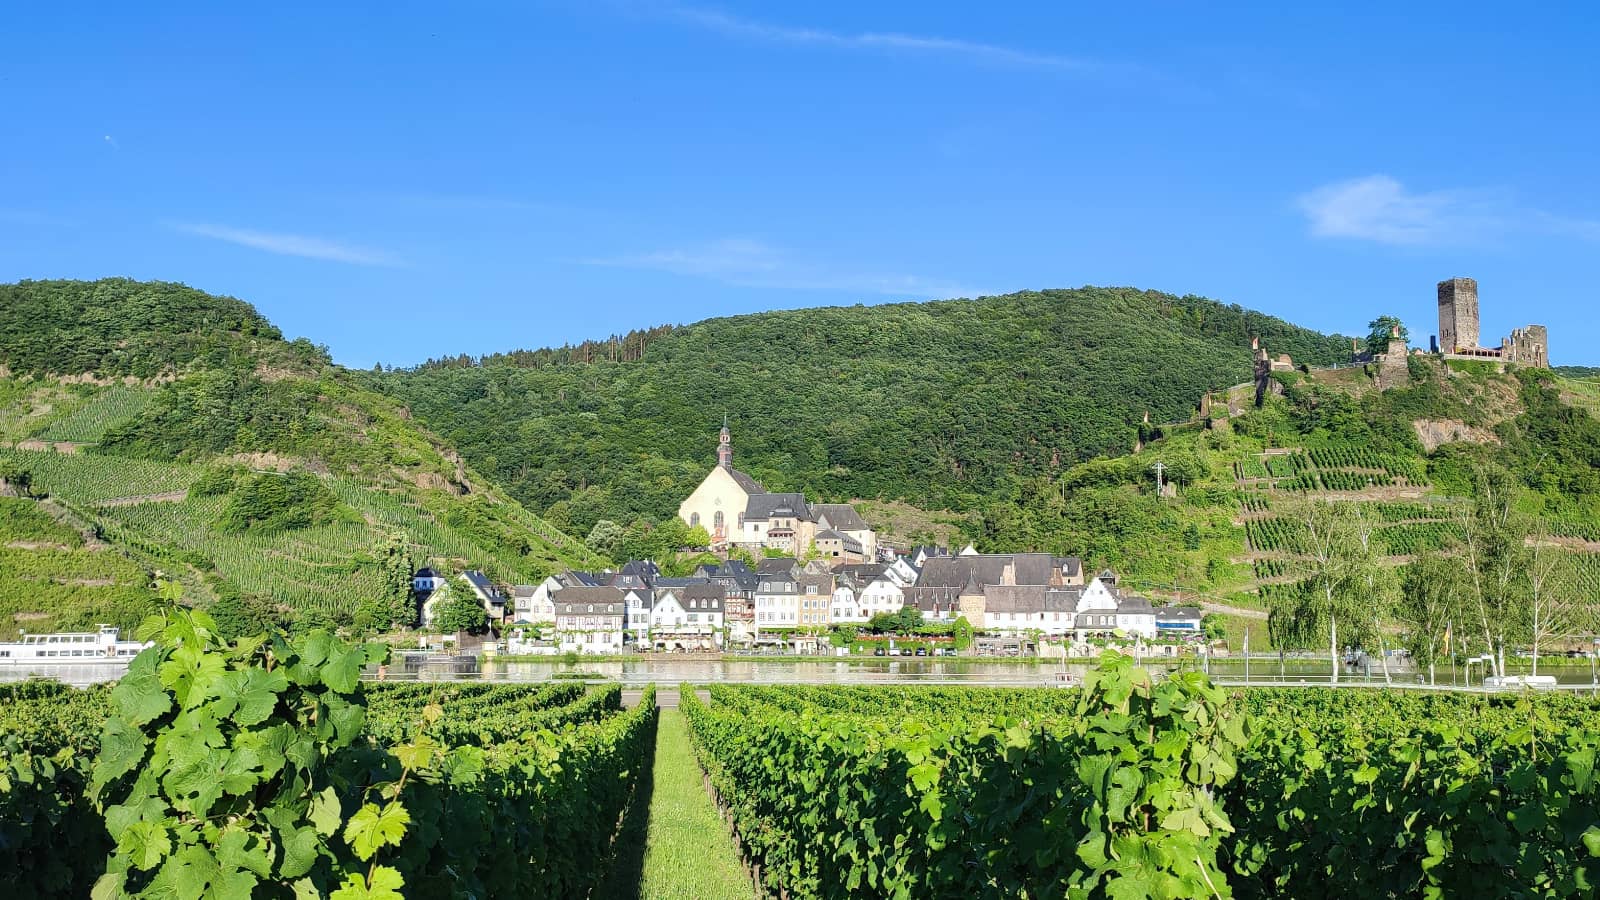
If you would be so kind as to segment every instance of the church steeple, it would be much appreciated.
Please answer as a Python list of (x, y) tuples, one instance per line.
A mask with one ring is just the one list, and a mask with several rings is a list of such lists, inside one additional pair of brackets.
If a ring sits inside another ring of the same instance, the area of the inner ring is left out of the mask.
[(732, 469), (732, 456), (731, 437), (725, 413), (724, 422), (720, 434), (718, 452), (718, 465), (724, 469)]

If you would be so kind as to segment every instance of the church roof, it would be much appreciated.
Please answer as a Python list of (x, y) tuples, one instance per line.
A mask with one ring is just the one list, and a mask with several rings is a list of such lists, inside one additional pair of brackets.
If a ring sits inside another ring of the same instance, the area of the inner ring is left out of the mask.
[(749, 494), (762, 494), (766, 493), (764, 486), (759, 482), (747, 474), (729, 467), (725, 469), (740, 487)]
[(802, 493), (755, 493), (748, 498), (745, 513), (745, 521), (762, 521), (777, 515), (792, 517), (800, 521), (812, 521), (811, 512)]

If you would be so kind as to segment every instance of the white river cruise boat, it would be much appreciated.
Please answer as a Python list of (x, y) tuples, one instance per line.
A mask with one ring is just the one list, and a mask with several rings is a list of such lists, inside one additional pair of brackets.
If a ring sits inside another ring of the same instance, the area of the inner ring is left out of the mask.
[(0, 642), (0, 667), (23, 665), (94, 665), (112, 663), (125, 666), (132, 658), (153, 644), (120, 639), (119, 628), (99, 624), (97, 632), (65, 633), (34, 635), (23, 634), (16, 642)]

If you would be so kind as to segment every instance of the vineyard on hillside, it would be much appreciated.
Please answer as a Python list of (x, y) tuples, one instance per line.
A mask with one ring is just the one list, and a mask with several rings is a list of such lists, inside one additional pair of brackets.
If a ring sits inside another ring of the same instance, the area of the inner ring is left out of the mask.
[[(191, 717), (206, 709), (285, 737), (292, 719), (271, 704), (302, 683), (345, 696), (322, 700), (331, 728), (350, 732), (347, 746), (326, 761), (343, 773), (312, 801), (303, 824), (271, 815), (260, 836), (230, 841), (223, 831), (211, 871), (232, 874), (234, 888), (204, 895), (247, 898), (246, 883), (299, 893), (321, 882), (321, 895), (359, 875), (365, 884), (376, 866), (403, 880), (405, 898), (584, 896), (604, 873), (616, 828), (654, 743), (657, 712), (651, 690), (634, 710), (621, 709), (619, 687), (411, 683), (358, 685), (344, 659), (373, 660), (374, 656), (323, 637), (309, 637), (287, 679), (234, 661), (206, 693)], [(116, 689), (78, 691), (47, 682), (0, 686), (0, 870), (18, 897), (86, 898), (110, 863), (129, 883), (193, 864), (172, 846), (191, 814), (168, 817), (113, 806), (103, 817), (92, 800), (112, 754), (131, 751), (119, 720), (140, 721), (160, 704), (154, 652), (149, 651)], [(243, 736), (208, 752), (231, 763), (211, 801), (187, 801), (194, 814), (226, 808), (255, 791), (272, 774), (270, 746)], [(384, 781), (391, 782), (393, 806), (365, 817)], [(333, 897), (399, 897), (383, 893), (350, 894), (345, 886)], [(283, 750), (302, 766), (308, 749)], [(388, 840), (402, 824), (405, 840)], [(373, 844), (359, 837), (370, 824)], [(411, 777), (391, 780), (402, 767)], [(171, 896), (202, 896), (181, 890)]]
[[(375, 562), (378, 549), (389, 533), (404, 534), (423, 554), (455, 566), (481, 568), (503, 583), (524, 583), (589, 557), (587, 548), (519, 507), (479, 497), (447, 498), (428, 491), (402, 492), (331, 476), (321, 476), (348, 512), (337, 520), (312, 527), (262, 533), (219, 529), (224, 497), (195, 495), (188, 490), (208, 471), (206, 465), (121, 458), (88, 451), (74, 453), (0, 449), (0, 461), (8, 460), (32, 472), (35, 488), (96, 527), (107, 540), (129, 551), (148, 566), (179, 574), (202, 597), (211, 591), (207, 576), (223, 579), (238, 590), (299, 610), (315, 610), (334, 616), (350, 614), (362, 601), (382, 595), (381, 578)], [(28, 605), (26, 593), (16, 611), (44, 611), (43, 604)], [(101, 620), (133, 624), (144, 612)]]
[(1136, 670), (1117, 662), (1102, 669), (1082, 692), (969, 688), (712, 686), (709, 706), (685, 689), (682, 701), (702, 762), (751, 863), (769, 890), (795, 898), (918, 897), (1421, 897), (1425, 896), (1590, 897), (1600, 882), (1600, 706), (1580, 697), (1496, 698), (1344, 691), (1253, 691), (1228, 698), (1192, 673), (1153, 686)]

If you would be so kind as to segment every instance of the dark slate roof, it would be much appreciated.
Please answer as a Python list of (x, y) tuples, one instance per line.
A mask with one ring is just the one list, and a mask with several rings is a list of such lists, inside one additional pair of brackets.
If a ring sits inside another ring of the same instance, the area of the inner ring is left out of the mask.
[(559, 577), (565, 587), (580, 586), (599, 586), (610, 577), (599, 575), (595, 573), (578, 571), (570, 571)]
[(739, 486), (749, 494), (763, 494), (767, 491), (762, 484), (747, 474), (730, 467), (726, 470)]
[(814, 513), (819, 521), (825, 518), (832, 528), (843, 531), (854, 531), (869, 530), (869, 527), (851, 504), (816, 504), (813, 508)]
[(498, 590), (483, 572), (476, 570), (463, 571), (463, 577), (476, 589), (491, 599), (501, 596)]
[(642, 576), (647, 579), (654, 579), (660, 575), (660, 567), (651, 560), (630, 560), (619, 569), (618, 574)]
[(825, 529), (816, 533), (815, 538), (818, 540), (829, 540), (844, 541), (846, 536), (837, 531), (830, 529)]
[(786, 572), (763, 577), (758, 588), (759, 592), (765, 594), (789, 594), (798, 592), (798, 580)]
[(985, 602), (985, 615), (996, 612), (1011, 613), (1035, 613), (1043, 611), (1045, 606), (1046, 591), (1043, 585), (989, 585), (984, 588)]
[(877, 563), (842, 563), (833, 567), (833, 572), (837, 575), (847, 575), (864, 583), (869, 582), (883, 576), (888, 568), (885, 564)]
[(764, 521), (777, 516), (785, 518), (792, 517), (799, 521), (812, 521), (811, 512), (802, 493), (757, 493), (749, 497), (745, 511), (745, 521)]
[(961, 588), (974, 581), (978, 586), (1003, 583), (1003, 570), (1012, 558), (1006, 556), (972, 555), (961, 557), (936, 557), (927, 559), (915, 584), (920, 587), (946, 587)]
[(758, 561), (756, 572), (758, 575), (783, 574), (789, 574), (796, 568), (797, 560), (792, 557), (776, 557), (772, 558), (763, 558)]
[(694, 577), (675, 578), (658, 578), (653, 581), (652, 585), (657, 588), (681, 588), (693, 584), (701, 584), (706, 583), (708, 579), (701, 577)]
[(1057, 557), (1054, 561), (1065, 577), (1079, 577), (1082, 573), (1082, 560), (1077, 557)]
[(806, 588), (815, 586), (817, 594), (826, 596), (831, 595), (834, 585), (834, 577), (830, 574), (803, 574), (796, 578), (800, 593), (806, 593)]
[(565, 588), (555, 596), (555, 604), (559, 615), (589, 615), (588, 605), (596, 605), (595, 615), (602, 614), (621, 616), (624, 609), (624, 595), (621, 590), (611, 587), (576, 586)]
[(1118, 599), (1117, 613), (1122, 615), (1139, 614), (1154, 614), (1154, 608), (1149, 600), (1142, 597), (1130, 596), (1125, 596)]
[(532, 597), (538, 589), (538, 585), (514, 585), (512, 588), (512, 596), (517, 599), (528, 598)]
[(1165, 606), (1154, 609), (1157, 619), (1163, 621), (1200, 621), (1203, 617), (1202, 610), (1194, 607), (1172, 606)]
[(928, 557), (946, 557), (951, 555), (950, 551), (946, 548), (935, 545), (918, 545), (912, 547), (906, 555), (910, 557), (914, 557), (921, 553)]
[(1055, 568), (1051, 555), (1039, 553), (1022, 553), (1013, 555), (1014, 580), (1017, 585), (1046, 585), (1051, 583)]
[(419, 569), (414, 573), (413, 578), (430, 578), (437, 577), (437, 573), (430, 567), (425, 566)]
[[(719, 612), (723, 610), (726, 599), (726, 591), (721, 585), (711, 584), (695, 584), (684, 588), (678, 593), (680, 604), (686, 609)], [(690, 601), (695, 601), (696, 605), (691, 608)]]
[(1045, 594), (1044, 605), (1044, 612), (1074, 612), (1085, 588), (1079, 587), (1048, 589)]
[(958, 604), (960, 590), (952, 587), (908, 587), (903, 590), (903, 602), (908, 606), (914, 606), (925, 613), (933, 613), (941, 610), (954, 609)]

